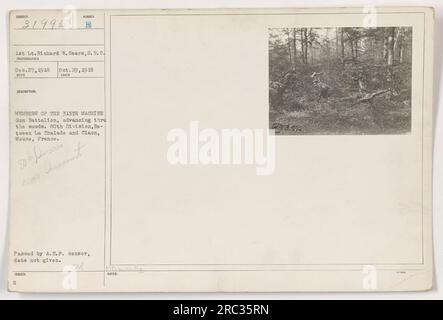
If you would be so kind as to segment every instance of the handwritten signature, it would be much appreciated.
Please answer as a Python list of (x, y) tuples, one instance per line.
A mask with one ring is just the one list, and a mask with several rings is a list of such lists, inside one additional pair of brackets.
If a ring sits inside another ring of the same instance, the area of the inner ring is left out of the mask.
[(39, 161), (47, 156), (52, 154), (62, 149), (65, 146), (62, 144), (58, 144), (54, 146), (51, 146), (53, 147), (43, 149), (39, 146), (34, 146), (32, 152), (29, 153), (28, 156), (19, 159), (18, 162), (19, 167), (23, 170), (24, 169), (30, 165), (39, 163)]
[[(78, 142), (75, 148), (73, 149), (71, 154), (67, 157), (57, 161), (52, 161), (48, 159), (46, 166), (31, 176), (23, 179), (22, 184), (23, 186), (28, 185), (35, 183), (45, 176), (49, 175), (54, 172), (66, 166), (76, 160), (82, 157), (82, 150), (84, 149), (85, 145)], [(26, 162), (23, 162), (24, 158), (20, 159), (20, 163), (25, 165), (25, 167), (29, 165), (30, 160), (37, 164), (42, 159), (62, 149), (64, 145), (60, 144), (48, 149), (43, 150), (39, 148), (34, 148), (34, 152), (32, 157), (27, 159)]]

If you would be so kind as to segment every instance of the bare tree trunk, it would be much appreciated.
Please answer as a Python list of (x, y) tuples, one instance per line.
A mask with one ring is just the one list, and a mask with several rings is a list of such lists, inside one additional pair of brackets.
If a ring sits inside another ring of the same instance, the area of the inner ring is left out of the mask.
[(354, 40), (352, 39), (350, 39), (350, 43), (351, 55), (352, 60), (354, 60), (355, 57), (354, 52)]
[(302, 63), (305, 63), (304, 48), (305, 43), (304, 42), (304, 35), (303, 28), (301, 28), (300, 31), (300, 35), (301, 47), (301, 51)]
[(359, 39), (356, 39), (355, 42), (355, 59), (359, 58), (358, 57), (359, 43)]
[(402, 54), (403, 48), (403, 34), (402, 29), (400, 26), (397, 31), (397, 34), (395, 39), (394, 48), (394, 56), (397, 51), (398, 62), (403, 63), (403, 57), (402, 59), (403, 52)]
[(291, 48), (290, 35), (289, 30), (287, 34), (288, 39), (287, 40), (288, 49), (288, 53), (289, 59), (290, 67), (293, 71), (293, 64), (292, 59)]
[(385, 31), (383, 31), (383, 58), (384, 62), (387, 62), (388, 56), (388, 36), (387, 36)]
[(295, 72), (297, 60), (297, 54), (296, 37), (296, 30), (294, 27), (292, 31), (293, 35), (293, 43), (294, 53), (294, 57), (293, 59), (294, 61), (293, 69)]
[(393, 54), (395, 58), (395, 54), (398, 50), (398, 46), (401, 35), (401, 28), (395, 28), (398, 30), (394, 33), (393, 46)]
[[(326, 49), (327, 63), (330, 64), (332, 56), (331, 53), (331, 41), (329, 40), (327, 41), (326, 42)], [(317, 55), (320, 59), (322, 56), (322, 50), (320, 47), (320, 51)], [(328, 28), (327, 35), (329, 39), (329, 30)]]
[(395, 39), (395, 33), (396, 29), (395, 27), (391, 27), (389, 30), (388, 41), (388, 59), (387, 61), (388, 65), (392, 66), (394, 63), (394, 57)]
[(338, 60), (340, 56), (339, 53), (339, 32), (337, 27), (335, 28), (336, 36), (336, 56), (337, 60)]
[(341, 30), (340, 38), (341, 46), (341, 54), (342, 62), (344, 65), (345, 61), (345, 53), (344, 36), (344, 31), (342, 27)]
[(404, 47), (402, 43), (400, 44), (399, 53), (399, 63), (401, 63), (401, 65), (404, 61)]
[(312, 37), (312, 28), (310, 28), (309, 31), (309, 40), (310, 38), (309, 45), (309, 49), (311, 57), (311, 64), (314, 64), (314, 56), (312, 40), (311, 41)]
[(304, 53), (305, 59), (304, 57), (305, 61), (306, 65), (308, 62), (308, 37), (307, 28), (304, 28), (304, 39), (305, 43), (304, 48), (305, 52)]

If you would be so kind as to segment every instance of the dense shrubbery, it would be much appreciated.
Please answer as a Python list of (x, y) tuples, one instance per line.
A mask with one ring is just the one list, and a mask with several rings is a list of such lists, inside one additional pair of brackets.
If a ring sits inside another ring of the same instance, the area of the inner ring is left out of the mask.
[(347, 29), (343, 30), (318, 31), (314, 28), (305, 33), (312, 36), (304, 38), (305, 30), (299, 38), (299, 29), (272, 29), (270, 40), (270, 85), (269, 89), (270, 105), (270, 126), (281, 134), (376, 133), (402, 133), (410, 130), (411, 73), (410, 50), (410, 28)]

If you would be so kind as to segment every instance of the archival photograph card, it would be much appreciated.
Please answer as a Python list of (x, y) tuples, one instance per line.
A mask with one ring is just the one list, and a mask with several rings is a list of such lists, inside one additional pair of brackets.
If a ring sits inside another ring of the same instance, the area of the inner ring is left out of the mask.
[(9, 290), (21, 292), (282, 292), (313, 291), (419, 291), (433, 288), (432, 214), (433, 54), (434, 11), (430, 8), (414, 7), (367, 8), (138, 10), (19, 10), (10, 12), (9, 62), (10, 88), (10, 193)]

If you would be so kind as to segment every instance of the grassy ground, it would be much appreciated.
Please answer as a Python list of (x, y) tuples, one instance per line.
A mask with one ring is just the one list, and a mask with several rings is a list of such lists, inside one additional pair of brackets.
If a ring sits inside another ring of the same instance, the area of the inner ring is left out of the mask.
[[(276, 130), (276, 134), (285, 135), (326, 135), (330, 134), (347, 135), (380, 134), (403, 134), (411, 131), (411, 65), (406, 63), (393, 66), (379, 65), (375, 61), (367, 60), (343, 65), (334, 64), (302, 65), (286, 81), (286, 77), (275, 77), (271, 80), (285, 84), (280, 92), (270, 89), (270, 100), (269, 127)], [(323, 97), (319, 100), (321, 89), (315, 85), (312, 75), (314, 71), (320, 75), (321, 82), (328, 87), (327, 98)], [(369, 97), (378, 92), (382, 92), (366, 102), (357, 102), (361, 99)]]
[(410, 119), (411, 115), (410, 100), (406, 100), (399, 98), (390, 98), (389, 93), (380, 96), (373, 99), (372, 103), (356, 103), (358, 97), (350, 97), (345, 99), (333, 97), (319, 101), (313, 101), (305, 102), (300, 110), (296, 111), (280, 110), (271, 110), (269, 118), (271, 129), (275, 129), (276, 134), (283, 135), (346, 134), (350, 135), (369, 134), (402, 134), (410, 131)]

